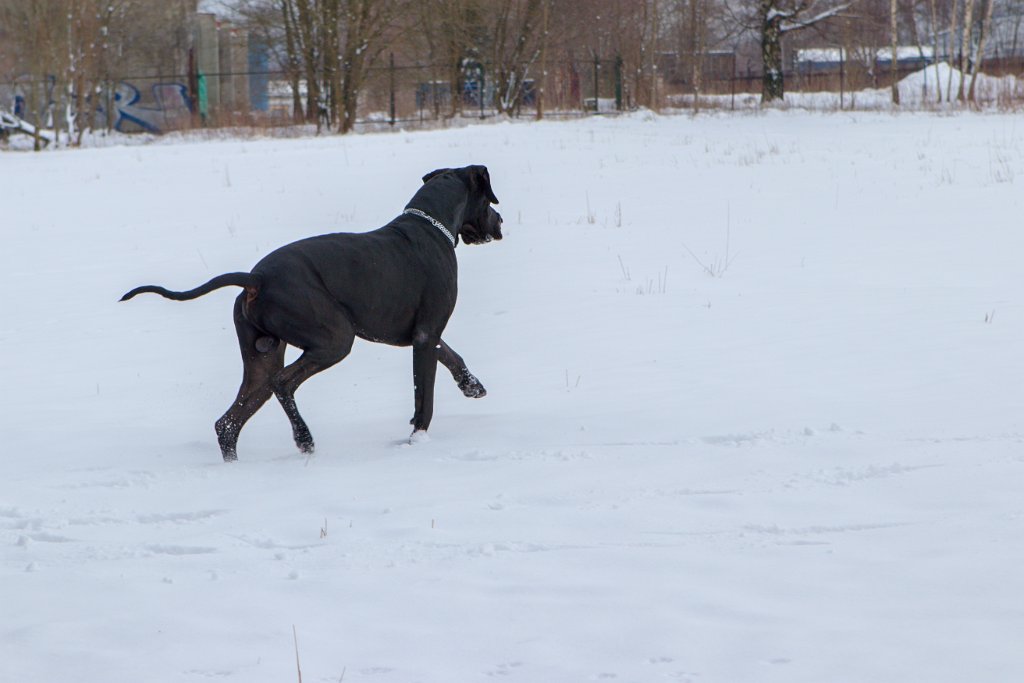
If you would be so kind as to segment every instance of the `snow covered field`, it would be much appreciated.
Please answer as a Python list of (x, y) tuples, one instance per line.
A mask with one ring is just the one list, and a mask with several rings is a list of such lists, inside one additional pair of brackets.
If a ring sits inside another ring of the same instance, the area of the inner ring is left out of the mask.
[[(766, 113), (762, 115), (603, 119), (338, 138), (160, 145), (0, 156), (3, 211), (0, 436), (0, 681), (296, 681), (296, 636), (303, 681), (750, 682), (1008, 681), (1024, 679), (1024, 276), (1024, 124), (1019, 116)], [(505, 221), (505, 241), (460, 248), (460, 302), (445, 336), (490, 391), (484, 400), (468, 401), (441, 370), (430, 442), (406, 446), (412, 405), (411, 351), (358, 342), (348, 360), (303, 385), (297, 398), (319, 447), (311, 459), (298, 454), (277, 403), (266, 405), (241, 434), (238, 464), (223, 464), (211, 428), (236, 394), (241, 368), (231, 323), (231, 289), (185, 304), (149, 296), (119, 305), (123, 291), (148, 282), (184, 290), (222, 272), (247, 269), (272, 248), (313, 233), (375, 229), (398, 213), (429, 169), (487, 163)]]

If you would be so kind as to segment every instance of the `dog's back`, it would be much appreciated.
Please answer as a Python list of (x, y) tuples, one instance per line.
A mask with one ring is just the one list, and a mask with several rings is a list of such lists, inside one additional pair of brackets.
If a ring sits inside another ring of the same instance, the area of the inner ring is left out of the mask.
[(413, 218), (402, 216), (381, 228), (365, 234), (333, 233), (304, 239), (277, 249), (258, 262), (251, 272), (261, 281), (259, 294), (243, 308), (246, 318), (269, 333), (288, 341), (288, 329), (279, 329), (278, 314), (285, 311), (309, 319), (310, 323), (327, 310), (341, 308), (352, 323), (358, 335), (365, 339), (403, 346), (411, 343), (413, 326), (424, 302), (428, 302), (433, 314), (450, 315), (456, 300), (457, 264), (453, 250)]

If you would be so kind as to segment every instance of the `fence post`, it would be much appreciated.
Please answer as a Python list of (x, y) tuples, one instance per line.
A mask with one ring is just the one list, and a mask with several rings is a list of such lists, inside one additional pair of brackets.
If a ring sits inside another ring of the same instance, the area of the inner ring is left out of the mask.
[(395, 65), (393, 52), (391, 52), (389, 56), (389, 87), (390, 91), (389, 96), (389, 108), (390, 118), (389, 123), (391, 127), (394, 127), (396, 120), (395, 91)]
[(114, 118), (112, 109), (114, 96), (113, 91), (113, 84), (108, 75), (105, 80), (105, 96), (106, 102), (105, 106), (106, 126), (106, 131), (108, 134), (112, 131)]
[(730, 81), (730, 94), (731, 98), (730, 109), (734, 111), (735, 109), (735, 96), (737, 75), (736, 68), (736, 54), (734, 50), (732, 53), (732, 70)]
[(845, 51), (843, 47), (840, 47), (839, 54), (840, 88), (840, 110), (843, 110), (844, 106), (845, 74), (844, 64), (845, 62)]
[[(615, 87), (615, 94), (616, 108), (619, 112), (623, 110), (622, 74), (623, 61), (621, 55), (616, 55), (614, 65)], [(652, 77), (656, 78), (656, 74)]]
[(481, 63), (479, 71), (479, 89), (478, 96), (481, 121), (485, 118), (484, 107), (484, 102), (486, 86), (485, 73), (485, 69)]
[(593, 71), (594, 85), (594, 109), (595, 113), (599, 113), (599, 71), (600, 65), (598, 56), (595, 50), (594, 55)]

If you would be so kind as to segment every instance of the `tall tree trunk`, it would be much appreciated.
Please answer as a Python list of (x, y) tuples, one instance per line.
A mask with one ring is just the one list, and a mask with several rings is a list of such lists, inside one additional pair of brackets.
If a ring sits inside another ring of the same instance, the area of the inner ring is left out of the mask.
[(494, 61), (497, 66), (496, 105), (501, 113), (511, 114), (518, 107), (526, 75), (530, 66), (537, 55), (527, 58), (527, 49), (534, 32), (541, 6), (541, 0), (526, 0), (520, 12), (513, 18), (512, 7), (515, 0), (506, 0), (499, 10), (494, 32)]
[(695, 114), (699, 112), (700, 104), (700, 95), (702, 87), (703, 65), (703, 50), (702, 31), (703, 25), (701, 7), (702, 0), (689, 0), (690, 16), (690, 26), (692, 39), (691, 60), (692, 73), (691, 73), (693, 96), (693, 110)]
[(351, 131), (356, 123), (358, 107), (358, 94), (361, 88), (364, 75), (364, 67), (371, 28), (371, 4), (374, 0), (347, 0), (345, 14), (345, 42), (341, 57), (341, 109), (338, 130), (343, 134)]
[(544, 96), (547, 83), (547, 63), (548, 21), (550, 0), (542, 0), (542, 30), (540, 52), (540, 63), (541, 73), (534, 91), (536, 110), (536, 119), (539, 120), (543, 119), (544, 105)]
[(962, 33), (961, 64), (961, 70), (958, 88), (957, 99), (961, 102), (965, 100), (965, 92), (964, 88), (967, 69), (971, 66), (972, 37), (973, 10), (975, 0), (966, 0), (964, 21)]
[(309, 0), (294, 0), (297, 12), (297, 35), (303, 58), (306, 80), (307, 91), (306, 118), (307, 122), (316, 122), (319, 130), (319, 116), (320, 94), (316, 38), (317, 33), (316, 18), (309, 5)]
[(772, 0), (759, 0), (760, 15), (762, 23), (762, 36), (763, 85), (762, 102), (769, 102), (784, 99), (784, 83), (781, 42), (781, 17), (777, 14)]
[(975, 103), (975, 83), (984, 58), (985, 39), (991, 28), (991, 22), (994, 4), (994, 0), (987, 0), (985, 12), (981, 27), (977, 58), (973, 70), (969, 88), (968, 97), (969, 101)]
[(340, 103), (341, 108), (338, 132), (347, 133), (353, 129), (357, 119), (358, 107), (358, 94), (362, 84), (362, 54), (356, 54), (356, 50), (346, 48), (343, 54), (341, 69), (342, 74)]
[(922, 95), (922, 103), (926, 102), (927, 98), (927, 58), (924, 52), (916, 16), (915, 7), (909, 7), (910, 11), (907, 14), (906, 20), (909, 25), (909, 29), (910, 33), (913, 37), (914, 44), (917, 48), (919, 61), (924, 64), (921, 95)]
[(281, 6), (285, 31), (287, 70), (292, 92), (292, 112), (293, 121), (297, 123), (303, 120), (304, 116), (300, 87), (300, 69), (301, 57), (299, 53), (298, 42), (296, 34), (294, 7), (291, 0), (281, 0)]
[(898, 75), (898, 0), (891, 0), (890, 7), (891, 53), (890, 75), (891, 79), (891, 93), (893, 105), (900, 105), (900, 95), (897, 81)]
[(932, 32), (932, 45), (933, 53), (932, 57), (934, 64), (936, 79), (937, 102), (941, 103), (942, 99), (942, 91), (940, 79), (938, 56), (939, 53), (936, 8), (935, 0), (930, 0), (930, 12), (931, 20), (930, 25)]
[(948, 38), (950, 45), (948, 52), (950, 70), (948, 75), (946, 92), (947, 102), (952, 101), (952, 85), (953, 71), (956, 67), (958, 63), (955, 53), (957, 43), (958, 9), (958, 0), (952, 0), (950, 27)]
[(340, 54), (339, 37), (339, 0), (321, 0), (321, 51), (323, 62), (325, 96), (329, 126), (333, 127), (339, 121), (339, 95), (341, 88), (341, 75), (339, 67)]
[(657, 67), (659, 30), (661, 23), (661, 9), (658, 0), (651, 0), (651, 20), (649, 34), (648, 38), (649, 42), (649, 69), (651, 76), (650, 108), (654, 111), (659, 111), (658, 78), (658, 71)]

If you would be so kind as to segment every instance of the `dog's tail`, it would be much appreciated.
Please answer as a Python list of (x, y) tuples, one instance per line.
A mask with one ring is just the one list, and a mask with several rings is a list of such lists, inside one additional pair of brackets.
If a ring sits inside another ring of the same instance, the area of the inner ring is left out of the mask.
[(186, 291), (172, 291), (159, 286), (151, 285), (140, 286), (128, 292), (121, 297), (120, 301), (126, 301), (142, 293), (154, 293), (176, 301), (183, 301), (195, 299), (217, 289), (229, 286), (237, 286), (242, 287), (249, 291), (251, 296), (255, 296), (260, 283), (259, 277), (250, 273), (239, 272), (220, 275), (193, 289)]

